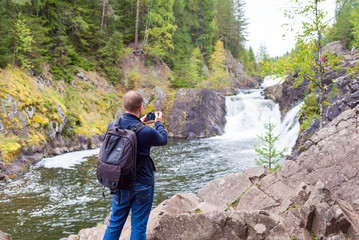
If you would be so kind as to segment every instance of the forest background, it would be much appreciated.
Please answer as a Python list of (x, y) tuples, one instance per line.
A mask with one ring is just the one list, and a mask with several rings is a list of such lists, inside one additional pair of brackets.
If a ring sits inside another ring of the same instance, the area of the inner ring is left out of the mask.
[[(254, 74), (257, 70), (254, 53), (252, 49), (247, 50), (243, 47), (246, 40), (246, 21), (243, 10), (244, 4), (241, 0), (168, 0), (93, 0), (89, 1), (79, 0), (72, 1), (60, 0), (0, 0), (0, 66), (4, 67), (12, 63), (30, 70), (35, 75), (43, 72), (43, 62), (50, 64), (50, 71), (57, 80), (63, 79), (71, 83), (76, 67), (80, 67), (88, 71), (97, 71), (111, 83), (115, 84), (121, 83), (123, 73), (118, 66), (119, 60), (126, 52), (134, 50), (140, 54), (145, 53), (147, 66), (155, 63), (162, 59), (174, 73), (174, 78), (170, 81), (173, 88), (199, 86), (202, 81), (208, 77), (203, 69), (204, 65), (210, 66), (211, 56), (214, 52), (216, 43), (220, 39), (224, 48), (231, 52), (234, 57), (239, 57), (245, 65), (247, 72)], [(137, 6), (139, 14), (136, 21)], [(138, 43), (134, 44), (138, 37)]]

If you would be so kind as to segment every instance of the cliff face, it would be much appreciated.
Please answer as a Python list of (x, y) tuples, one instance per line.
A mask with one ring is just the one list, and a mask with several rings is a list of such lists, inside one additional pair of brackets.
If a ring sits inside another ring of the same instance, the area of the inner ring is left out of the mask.
[[(152, 211), (150, 216), (147, 234), (147, 239), (248, 239), (338, 239), (359, 239), (359, 233), (359, 106), (341, 114), (326, 126), (311, 137), (301, 149), (299, 156), (293, 161), (288, 160), (284, 161), (276, 172), (271, 173), (263, 167), (254, 168), (212, 181), (199, 191), (199, 197), (193, 194), (178, 194), (165, 201)], [(108, 220), (107, 218), (104, 226), (81, 230), (78, 235), (72, 235), (67, 239), (102, 239)], [(125, 225), (121, 239), (129, 239), (130, 229), (130, 219)]]
[(212, 89), (180, 89), (176, 94), (174, 101), (167, 117), (168, 131), (170, 137), (187, 138), (208, 137), (222, 134), (224, 130), (225, 120), (225, 103), (224, 98), (220, 92)]

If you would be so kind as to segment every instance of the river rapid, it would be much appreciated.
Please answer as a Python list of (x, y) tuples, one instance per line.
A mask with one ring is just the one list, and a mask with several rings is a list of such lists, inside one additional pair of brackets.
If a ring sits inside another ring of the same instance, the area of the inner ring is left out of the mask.
[[(69, 153), (64, 155), (46, 158), (36, 164), (23, 176), (19, 179), (10, 183), (0, 190), (0, 230), (11, 234), (14, 239), (65, 239), (71, 234), (76, 234), (80, 229), (92, 227), (102, 223), (107, 215), (111, 210), (111, 195), (106, 191), (106, 200), (102, 195), (103, 189), (96, 179), (96, 168), (98, 149)], [(164, 200), (180, 192), (190, 192), (195, 193), (211, 180), (255, 166), (254, 160), (257, 156), (253, 149), (254, 145), (260, 144), (257, 134), (264, 134), (264, 123), (271, 121), (277, 125), (276, 130), (281, 136), (276, 148), (293, 147), (299, 131), (299, 124), (296, 117), (301, 105), (295, 107), (281, 120), (279, 106), (272, 101), (264, 99), (261, 89), (239, 91), (238, 95), (226, 97), (227, 121), (225, 132), (222, 136), (189, 141), (183, 140), (170, 139), (167, 146), (152, 148), (151, 155), (157, 168), (154, 207)], [(265, 84), (270, 85), (271, 78)]]

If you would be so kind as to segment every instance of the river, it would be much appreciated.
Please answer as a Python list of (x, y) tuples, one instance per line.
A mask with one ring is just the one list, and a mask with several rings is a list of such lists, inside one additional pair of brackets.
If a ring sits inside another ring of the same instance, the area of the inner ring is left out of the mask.
[[(27, 173), (19, 179), (10, 183), (0, 190), (0, 230), (11, 234), (14, 240), (19, 239), (42, 239), (46, 240), (65, 239), (71, 234), (77, 233), (80, 229), (92, 227), (102, 223), (106, 215), (110, 212), (111, 204), (110, 194), (106, 193), (106, 200), (102, 196), (103, 189), (96, 179), (96, 166), (98, 149), (76, 152), (53, 157), (45, 158), (29, 169)], [(156, 185), (154, 207), (164, 200), (180, 192), (196, 192), (211, 180), (255, 166), (253, 159), (257, 156), (252, 146), (260, 144), (257, 134), (263, 134), (264, 126), (269, 120), (277, 125), (276, 132), (282, 135), (277, 145), (278, 148), (293, 147), (300, 127), (296, 117), (300, 105), (295, 107), (281, 120), (279, 106), (270, 100), (265, 100), (260, 89), (240, 91), (236, 96), (226, 97), (227, 121), (225, 132), (222, 136), (189, 141), (170, 139), (168, 146), (152, 148), (151, 154), (157, 168), (156, 177)]]

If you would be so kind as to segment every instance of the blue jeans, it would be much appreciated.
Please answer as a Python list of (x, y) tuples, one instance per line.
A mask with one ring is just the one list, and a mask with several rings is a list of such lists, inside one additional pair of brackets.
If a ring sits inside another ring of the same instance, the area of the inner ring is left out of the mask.
[(131, 209), (132, 210), (131, 217), (131, 240), (146, 240), (146, 235), (147, 225), (152, 206), (154, 195), (154, 186), (146, 185), (139, 183), (135, 182), (130, 188), (126, 190), (122, 190), (114, 194), (113, 193), (112, 208), (112, 212), (111, 217), (104, 236), (103, 240), (118, 240), (121, 234), (124, 225)]

